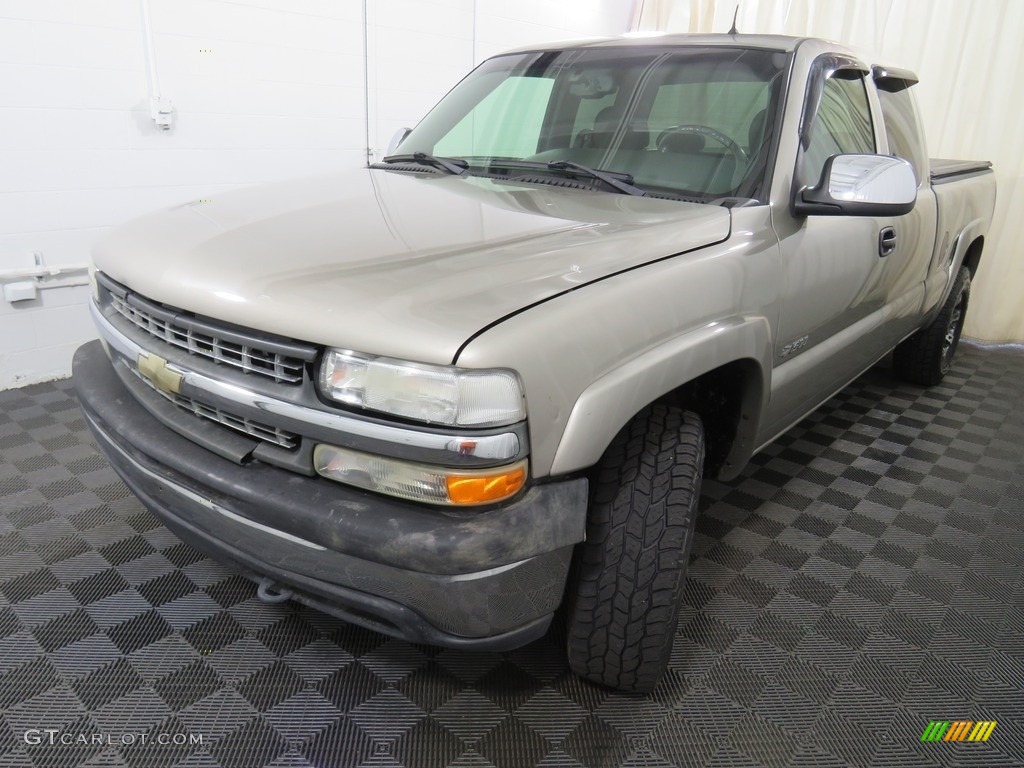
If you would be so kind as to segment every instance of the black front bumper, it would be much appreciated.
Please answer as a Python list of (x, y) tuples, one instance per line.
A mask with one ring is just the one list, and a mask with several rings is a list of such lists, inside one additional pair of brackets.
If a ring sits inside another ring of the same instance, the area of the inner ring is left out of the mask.
[(371, 494), (316, 477), (311, 478), (254, 461), (242, 465), (216, 455), (163, 425), (135, 400), (118, 377), (100, 342), (90, 342), (76, 352), (73, 371), (81, 408), (101, 450), (132, 491), (180, 538), (220, 560), (227, 560), (255, 581), (270, 580), (293, 593), (293, 598), (357, 624), (412, 641), (444, 646), (502, 650), (520, 646), (544, 634), (562, 597), (573, 545), (583, 539), (587, 492), (585, 479), (533, 486), (513, 504), (458, 518), (436, 510)]

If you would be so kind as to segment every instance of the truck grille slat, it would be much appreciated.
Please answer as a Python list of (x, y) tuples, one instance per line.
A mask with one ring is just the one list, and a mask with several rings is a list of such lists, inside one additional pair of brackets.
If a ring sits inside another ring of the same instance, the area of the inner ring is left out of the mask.
[(128, 302), (125, 298), (111, 292), (111, 305), (120, 315), (145, 332), (171, 345), (185, 350), (190, 354), (208, 358), (217, 363), (232, 366), (251, 374), (264, 376), (279, 382), (290, 384), (302, 383), (304, 364), (301, 359), (224, 339), (189, 328), (178, 326)]
[(184, 395), (166, 392), (156, 387), (136, 369), (129, 366), (131, 371), (152, 390), (171, 402), (199, 417), (207, 419), (255, 438), (278, 445), (289, 450), (293, 450), (299, 445), (300, 435), (255, 421), (229, 412), (212, 405), (206, 404)]

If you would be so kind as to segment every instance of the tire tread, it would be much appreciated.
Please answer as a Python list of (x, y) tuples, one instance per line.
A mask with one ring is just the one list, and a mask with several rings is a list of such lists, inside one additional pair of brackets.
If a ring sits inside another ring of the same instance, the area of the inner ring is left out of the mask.
[(657, 403), (641, 411), (613, 441), (601, 461), (594, 485), (586, 541), (577, 551), (575, 588), (570, 606), (567, 645), (572, 670), (586, 678), (624, 691), (649, 691), (656, 685), (667, 665), (675, 630), (683, 579), (692, 542), (704, 449), (704, 435), (699, 416)]

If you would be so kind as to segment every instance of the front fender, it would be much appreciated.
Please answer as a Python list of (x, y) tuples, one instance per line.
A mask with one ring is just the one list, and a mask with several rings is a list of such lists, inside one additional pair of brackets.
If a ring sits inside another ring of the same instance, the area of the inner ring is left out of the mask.
[(771, 369), (771, 333), (769, 321), (763, 317), (739, 317), (708, 324), (644, 352), (596, 381), (581, 394), (571, 411), (554, 457), (551, 474), (556, 476), (594, 466), (617, 433), (646, 405), (702, 375), (735, 361), (753, 359), (761, 370), (763, 383), (753, 402), (745, 401), (738, 432), (726, 463), (726, 475), (729, 468), (740, 469), (751, 456), (759, 414), (765, 406), (770, 388), (768, 379)]

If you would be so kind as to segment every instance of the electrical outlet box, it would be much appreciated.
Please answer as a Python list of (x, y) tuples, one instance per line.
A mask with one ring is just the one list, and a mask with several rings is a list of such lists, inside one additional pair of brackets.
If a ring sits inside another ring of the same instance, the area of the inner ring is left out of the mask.
[(174, 106), (170, 100), (162, 97), (150, 99), (150, 109), (151, 117), (155, 122), (158, 128), (165, 131), (170, 130), (174, 122), (175, 114)]
[(3, 284), (3, 295), (5, 300), (10, 303), (31, 300), (37, 298), (37, 285), (35, 281), (30, 280)]

